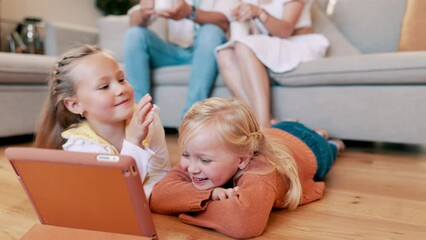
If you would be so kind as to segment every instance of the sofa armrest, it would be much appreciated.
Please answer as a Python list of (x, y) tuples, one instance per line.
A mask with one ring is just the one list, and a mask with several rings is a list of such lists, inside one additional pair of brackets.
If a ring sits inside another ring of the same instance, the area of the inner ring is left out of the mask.
[(98, 40), (98, 30), (94, 28), (59, 22), (47, 22), (45, 30), (45, 54), (51, 56), (57, 56), (70, 49), (71, 48), (81, 44), (97, 44)]

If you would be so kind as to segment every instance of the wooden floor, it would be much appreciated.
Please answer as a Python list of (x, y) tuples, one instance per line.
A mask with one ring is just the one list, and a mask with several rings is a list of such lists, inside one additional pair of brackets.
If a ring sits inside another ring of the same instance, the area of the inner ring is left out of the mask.
[[(325, 196), (322, 200), (303, 206), (292, 212), (281, 210), (274, 210), (271, 215), (269, 223), (265, 233), (258, 239), (399, 239), (410, 240), (419, 239), (426, 240), (426, 150), (424, 146), (357, 143), (353, 141), (336, 162), (326, 179), (326, 189)], [(0, 149), (0, 240), (18, 239), (38, 221), (36, 216), (4, 154), (4, 149), (9, 146), (3, 145)], [(227, 239), (224, 235), (213, 231), (180, 223), (176, 216), (153, 215), (160, 239)], [(171, 157), (175, 164), (178, 160), (175, 134), (169, 134), (167, 138)]]

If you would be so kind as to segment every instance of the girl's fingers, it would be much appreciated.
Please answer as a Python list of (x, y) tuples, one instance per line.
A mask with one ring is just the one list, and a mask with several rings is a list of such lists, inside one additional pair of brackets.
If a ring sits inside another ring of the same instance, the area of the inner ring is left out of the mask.
[(139, 104), (143, 102), (151, 101), (152, 99), (152, 98), (150, 94), (146, 94), (140, 99), (138, 104)]
[(145, 120), (142, 120), (142, 126), (144, 129), (148, 129), (149, 125), (154, 121), (154, 116), (153, 112), (149, 112), (147, 116), (143, 119)]
[(143, 111), (146, 106), (149, 106), (149, 108), (152, 108), (152, 103), (151, 105), (152, 97), (148, 94), (147, 94), (138, 102), (135, 112), (137, 115), (138, 113)]
[(218, 196), (219, 200), (223, 200), (227, 199), (227, 194), (223, 191), (219, 193)]
[(153, 107), (152, 104), (148, 103), (149, 104), (145, 104), (138, 112), (135, 112), (135, 116), (137, 124), (141, 124), (141, 125), (144, 129), (148, 127), (149, 125), (153, 120), (152, 107)]
[(239, 195), (238, 190), (240, 188), (236, 187), (234, 188), (226, 189), (226, 194), (228, 199)]

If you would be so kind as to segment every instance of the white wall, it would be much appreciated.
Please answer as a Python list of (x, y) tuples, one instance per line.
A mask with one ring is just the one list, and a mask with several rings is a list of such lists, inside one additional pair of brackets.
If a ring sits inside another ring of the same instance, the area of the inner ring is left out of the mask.
[(6, 35), (12, 31), (18, 22), (22, 21), (24, 17), (36, 17), (40, 18), (44, 21), (56, 21), (92, 27), (97, 27), (97, 19), (102, 15), (95, 5), (95, 0), (0, 0), (0, 16), (2, 20), (1, 25), (1, 44), (0, 49), (5, 50), (7, 45), (5, 39)]
[(4, 19), (9, 19), (19, 21), (28, 16), (31, 17), (39, 17), (46, 21), (58, 21), (95, 27), (97, 19), (102, 15), (97, 9), (95, 5), (95, 0), (0, 0), (1, 6), (1, 17)]

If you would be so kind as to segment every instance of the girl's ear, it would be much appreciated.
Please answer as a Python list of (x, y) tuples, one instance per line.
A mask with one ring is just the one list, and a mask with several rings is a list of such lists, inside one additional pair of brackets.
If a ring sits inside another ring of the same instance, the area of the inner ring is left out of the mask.
[(240, 157), (239, 169), (245, 169), (252, 158), (252, 154), (246, 154)]
[(79, 102), (77, 98), (75, 97), (67, 97), (65, 98), (64, 98), (63, 102), (66, 108), (71, 112), (75, 114), (80, 114), (84, 111)]

